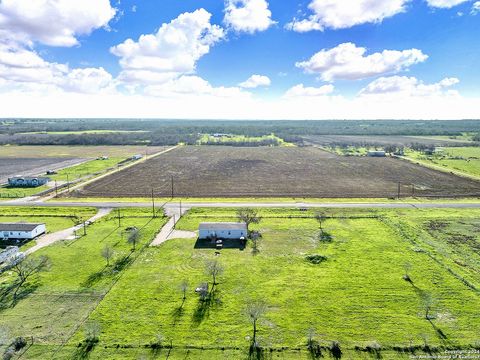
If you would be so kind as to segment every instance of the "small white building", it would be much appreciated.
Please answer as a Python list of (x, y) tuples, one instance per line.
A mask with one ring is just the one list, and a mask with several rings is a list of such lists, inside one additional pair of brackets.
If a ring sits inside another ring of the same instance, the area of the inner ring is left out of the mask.
[(46, 228), (45, 224), (23, 223), (0, 223), (0, 239), (6, 240), (10, 239), (25, 240), (30, 240), (35, 238), (45, 233), (46, 232)]
[(239, 239), (247, 237), (247, 227), (245, 223), (225, 222), (220, 223), (201, 223), (199, 226), (199, 239)]

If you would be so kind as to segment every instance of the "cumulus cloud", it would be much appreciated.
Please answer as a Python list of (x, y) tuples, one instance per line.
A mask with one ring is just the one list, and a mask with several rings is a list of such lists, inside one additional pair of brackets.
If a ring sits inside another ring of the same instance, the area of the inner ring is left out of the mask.
[(27, 89), (34, 89), (59, 88), (68, 91), (87, 93), (93, 93), (108, 87), (112, 80), (111, 75), (102, 68), (93, 68), (71, 69), (65, 64), (48, 62), (41, 58), (34, 50), (30, 50), (16, 44), (0, 44), (0, 77), (3, 81), (2, 87), (6, 86)]
[(437, 8), (451, 8), (458, 5), (468, 1), (471, 1), (469, 0), (426, 0), (429, 6)]
[(78, 44), (77, 36), (90, 34), (93, 30), (107, 26), (109, 22), (115, 15), (116, 11), (110, 4), (109, 0), (2, 0), (0, 4), (0, 38), (31, 45), (34, 41), (53, 46), (73, 46)]
[(271, 81), (269, 77), (262, 75), (253, 74), (250, 78), (243, 82), (239, 84), (240, 87), (245, 88), (251, 89), (259, 87), (267, 87), (271, 85)]
[(318, 74), (323, 81), (331, 81), (339, 79), (354, 80), (391, 73), (396, 73), (406, 69), (415, 64), (425, 61), (429, 57), (417, 49), (412, 49), (400, 51), (394, 50), (386, 50), (365, 56), (367, 49), (363, 47), (358, 47), (352, 43), (343, 43), (332, 49), (324, 49), (312, 56), (309, 60), (301, 62), (297, 62), (296, 67), (304, 69), (305, 73)]
[(458, 91), (448, 89), (459, 83), (459, 79), (455, 78), (446, 78), (436, 83), (430, 84), (426, 84), (414, 77), (398, 76), (392, 76), (390, 77), (382, 77), (373, 81), (360, 91), (360, 96), (376, 96), (380, 95), (384, 96), (407, 97), (419, 97), (442, 96), (459, 96)]
[(309, 17), (302, 19), (295, 19), (287, 25), (287, 29), (293, 30), (299, 32), (305, 32), (315, 30), (323, 31), (325, 28), (338, 29), (348, 28), (357, 25), (368, 23), (379, 23), (384, 19), (395, 15), (404, 11), (409, 0), (358, 0), (354, 1), (350, 0), (312, 0), (308, 7), (312, 13)]
[(244, 32), (252, 34), (258, 31), (264, 31), (266, 30), (275, 23), (271, 18), (272, 14), (269, 8), (269, 3), (265, 0), (227, 0), (225, 10), (224, 22), (228, 27), (233, 29), (238, 32)]
[(480, 1), (476, 1), (473, 5), (472, 7), (471, 14), (474, 15), (478, 14), (480, 11)]
[(163, 24), (155, 34), (141, 35), (137, 42), (131, 39), (111, 48), (111, 52), (120, 58), (120, 63), (122, 70), (119, 79), (125, 82), (148, 84), (163, 83), (185, 74), (189, 74), (195, 71), (197, 61), (210, 51), (211, 46), (224, 37), (224, 32), (222, 28), (210, 23), (211, 14), (202, 8), (191, 13), (185, 13), (168, 23)]
[(287, 90), (283, 97), (285, 98), (308, 97), (317, 97), (329, 95), (334, 91), (334, 86), (330, 84), (317, 87), (305, 87), (302, 83), (294, 86)]

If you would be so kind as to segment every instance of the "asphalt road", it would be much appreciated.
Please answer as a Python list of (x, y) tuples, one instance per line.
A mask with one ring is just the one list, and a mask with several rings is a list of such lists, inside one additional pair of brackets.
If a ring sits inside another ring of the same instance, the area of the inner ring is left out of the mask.
[[(188, 203), (182, 203), (182, 208), (185, 209), (196, 207), (208, 208), (209, 207), (226, 207), (230, 208), (245, 207), (268, 208), (315, 208), (319, 207), (332, 208), (376, 208), (395, 209), (416, 208), (420, 209), (437, 208), (460, 208), (471, 209), (480, 208), (480, 202), (476, 203), (456, 203), (452, 202), (420, 203), (411, 203), (407, 202), (397, 203), (337, 203), (319, 202), (317, 203), (285, 202), (190, 202)], [(24, 201), (10, 201), (8, 202), (0, 202), (0, 206), (9, 206), (30, 207), (34, 206), (43, 207), (85, 207), (108, 208), (148, 207), (151, 207), (151, 203), (145, 202), (46, 202)], [(157, 204), (157, 208), (164, 207), (167, 211), (177, 209), (181, 206), (178, 202), (173, 201), (162, 204)]]

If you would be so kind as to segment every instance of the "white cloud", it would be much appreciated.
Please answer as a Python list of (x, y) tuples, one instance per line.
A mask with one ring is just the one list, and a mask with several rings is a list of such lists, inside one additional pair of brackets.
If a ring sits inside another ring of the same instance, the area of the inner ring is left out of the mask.
[(306, 87), (302, 84), (298, 84), (287, 90), (283, 97), (285, 98), (308, 97), (317, 97), (329, 95), (334, 91), (334, 86), (330, 84), (319, 87)]
[(391, 73), (396, 73), (406, 69), (415, 64), (425, 61), (429, 57), (417, 49), (412, 49), (400, 51), (394, 50), (385, 50), (380, 53), (375, 53), (365, 56), (366, 48), (358, 47), (352, 43), (343, 43), (332, 49), (324, 49), (312, 56), (309, 60), (301, 62), (297, 62), (296, 66), (303, 69), (306, 73), (315, 74), (319, 74), (320, 78), (325, 81), (331, 81), (339, 79), (355, 80)]
[(222, 98), (230, 98), (249, 97), (250, 93), (242, 91), (240, 88), (234, 87), (226, 88), (228, 87), (214, 87), (207, 81), (197, 76), (181, 76), (180, 78), (172, 80), (160, 85), (150, 85), (145, 87), (144, 92), (146, 95), (159, 97), (202, 96), (210, 96)]
[(245, 88), (251, 89), (259, 87), (267, 87), (271, 85), (271, 81), (269, 77), (262, 75), (253, 74), (250, 78), (243, 82), (239, 84), (240, 87)]
[(0, 39), (13, 41), (30, 45), (37, 41), (50, 46), (73, 46), (78, 44), (77, 36), (90, 34), (95, 29), (108, 26), (109, 21), (115, 16), (116, 11), (110, 4), (110, 0), (1, 0), (0, 5)]
[(202, 8), (191, 13), (184, 13), (167, 24), (163, 24), (156, 34), (141, 35), (137, 42), (131, 39), (111, 48), (111, 52), (120, 58), (120, 64), (123, 70), (118, 78), (125, 82), (148, 84), (163, 83), (185, 74), (192, 74), (195, 70), (197, 61), (210, 51), (210, 47), (224, 37), (223, 29), (219, 26), (210, 24), (211, 14)]
[(475, 15), (479, 13), (480, 13), (480, 1), (476, 1), (473, 5), (471, 11), (471, 15)]
[(459, 96), (458, 92), (448, 88), (459, 83), (458, 78), (446, 78), (437, 83), (431, 84), (426, 84), (414, 77), (398, 76), (393, 76), (391, 77), (382, 77), (373, 81), (360, 91), (360, 96), (378, 96), (403, 97), (429, 97), (433, 96), (437, 97), (442, 96)]
[(272, 14), (269, 8), (269, 3), (265, 0), (227, 0), (226, 2), (224, 22), (227, 26), (238, 32), (246, 32), (252, 34), (258, 31), (265, 31), (272, 25), (276, 23), (271, 18)]
[(308, 7), (314, 13), (305, 19), (295, 19), (290, 23), (286, 25), (287, 29), (293, 30), (299, 32), (305, 32), (314, 30), (318, 30), (322, 31), (326, 28), (339, 29), (348, 28), (357, 25), (367, 23), (379, 23), (384, 19), (405, 11), (405, 7), (409, 0), (312, 0)]
[(468, 1), (471, 1), (469, 0), (426, 0), (429, 6), (439, 8), (451, 8), (458, 5)]
[(57, 87), (69, 91), (89, 93), (93, 93), (99, 91), (108, 87), (112, 80), (111, 75), (102, 68), (93, 68), (71, 69), (65, 64), (54, 63), (48, 62), (41, 58), (35, 51), (26, 49), (21, 46), (14, 44), (0, 44), (0, 77), (3, 81), (2, 87), (6, 86), (26, 89), (47, 90)]

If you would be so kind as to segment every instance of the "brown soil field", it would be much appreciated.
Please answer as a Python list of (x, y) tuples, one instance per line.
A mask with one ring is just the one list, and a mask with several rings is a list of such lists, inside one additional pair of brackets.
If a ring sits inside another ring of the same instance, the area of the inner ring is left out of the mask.
[(42, 175), (46, 176), (45, 174), (47, 170), (56, 170), (78, 164), (86, 160), (85, 159), (73, 158), (75, 159), (63, 158), (56, 158), (52, 157), (44, 158), (20, 158), (0, 158), (0, 183), (4, 183), (8, 181), (8, 178), (18, 175), (25, 176), (33, 176)]
[(191, 197), (332, 197), (392, 197), (397, 196), (399, 182), (401, 182), (401, 196), (411, 196), (414, 190), (417, 196), (455, 196), (480, 194), (480, 182), (433, 170), (402, 160), (390, 158), (342, 157), (311, 147), (298, 148), (294, 147), (272, 147), (244, 148), (212, 146), (187, 146), (175, 150), (92, 183), (79, 192), (79, 196), (96, 197), (139, 197), (150, 196), (153, 188), (155, 196), (171, 196), (171, 180), (173, 176), (174, 196)]
[(27, 158), (48, 158), (46, 157), (60, 158), (64, 157), (71, 158), (96, 158), (100, 156), (105, 156), (122, 158), (126, 158), (135, 154), (150, 155), (159, 152), (168, 148), (169, 147), (155, 146), (148, 147), (146, 146), (102, 146), (76, 146), (42, 145), (24, 145), (20, 146), (12, 145), (7, 146), (0, 146), (0, 157)]

